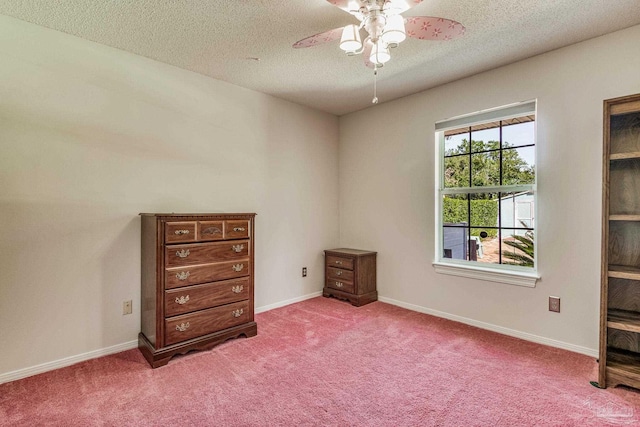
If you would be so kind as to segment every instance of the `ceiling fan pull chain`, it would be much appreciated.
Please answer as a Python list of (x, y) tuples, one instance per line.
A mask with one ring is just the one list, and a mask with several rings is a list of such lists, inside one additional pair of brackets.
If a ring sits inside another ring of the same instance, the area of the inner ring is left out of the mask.
[(374, 96), (372, 100), (373, 105), (378, 103), (377, 90), (377, 77), (378, 69), (377, 65), (375, 66), (374, 67)]

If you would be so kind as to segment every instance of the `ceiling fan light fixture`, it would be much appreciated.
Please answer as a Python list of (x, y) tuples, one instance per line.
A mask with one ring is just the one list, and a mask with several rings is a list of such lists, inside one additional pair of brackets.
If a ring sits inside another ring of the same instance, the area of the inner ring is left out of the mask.
[[(322, 43), (340, 39), (340, 47), (349, 57), (362, 53), (365, 66), (374, 70), (374, 94), (372, 102), (377, 104), (377, 72), (391, 59), (390, 48), (395, 48), (408, 37), (424, 40), (450, 40), (464, 34), (466, 28), (458, 22), (443, 18), (426, 16), (413, 16), (405, 20), (400, 14), (425, 0), (325, 0), (333, 5), (347, 12), (360, 21), (360, 25), (349, 25), (322, 32), (305, 38), (293, 44), (293, 48), (306, 48)], [(366, 35), (363, 43), (360, 33), (363, 29)]]
[(389, 50), (386, 44), (383, 40), (379, 39), (379, 40), (375, 42), (372, 48), (370, 57), (370, 61), (374, 64), (378, 65), (382, 65), (389, 61), (391, 58)]
[(392, 47), (396, 47), (400, 43), (406, 39), (406, 34), (404, 22), (404, 18), (400, 15), (392, 15), (387, 17), (386, 25), (385, 26), (381, 38), (388, 46)]
[(343, 28), (342, 35), (340, 43), (340, 48), (348, 54), (353, 54), (362, 48), (362, 43), (360, 35), (359, 28), (357, 25), (348, 25)]

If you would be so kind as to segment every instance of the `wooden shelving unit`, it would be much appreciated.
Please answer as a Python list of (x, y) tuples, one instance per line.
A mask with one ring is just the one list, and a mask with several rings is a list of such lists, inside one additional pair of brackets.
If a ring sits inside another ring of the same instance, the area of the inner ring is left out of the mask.
[(640, 388), (640, 94), (604, 101), (604, 127), (602, 256), (600, 344), (599, 372), (598, 385), (602, 388), (619, 385)]

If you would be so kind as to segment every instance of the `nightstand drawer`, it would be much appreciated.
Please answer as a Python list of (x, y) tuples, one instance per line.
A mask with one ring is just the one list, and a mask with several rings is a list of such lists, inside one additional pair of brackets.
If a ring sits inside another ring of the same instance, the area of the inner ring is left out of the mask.
[(165, 344), (169, 345), (211, 333), (245, 323), (251, 320), (249, 306), (249, 300), (240, 302), (169, 318), (165, 320)]
[(344, 269), (353, 270), (353, 259), (334, 256), (329, 254), (326, 259), (326, 265), (332, 267), (342, 268)]
[(196, 241), (196, 221), (185, 221), (183, 222), (167, 222), (165, 225), (165, 243), (192, 242)]
[(165, 270), (165, 289), (169, 289), (203, 283), (248, 276), (251, 270), (250, 259), (241, 259), (239, 260), (209, 264), (169, 268)]
[(249, 255), (249, 240), (243, 240), (241, 241), (203, 243), (183, 245), (174, 245), (166, 247), (165, 256), (165, 266), (168, 268), (174, 267), (207, 263), (213, 261), (222, 261), (247, 258)]
[(245, 300), (249, 298), (250, 285), (249, 278), (246, 278), (196, 285), (175, 289), (165, 291), (165, 316), (169, 317), (239, 301)]
[(350, 282), (342, 281), (344, 280), (326, 279), (327, 287), (345, 292), (350, 293), (354, 293), (354, 284)]
[(333, 279), (337, 280), (353, 282), (353, 271), (337, 268), (331, 267), (327, 267), (327, 275), (329, 279)]

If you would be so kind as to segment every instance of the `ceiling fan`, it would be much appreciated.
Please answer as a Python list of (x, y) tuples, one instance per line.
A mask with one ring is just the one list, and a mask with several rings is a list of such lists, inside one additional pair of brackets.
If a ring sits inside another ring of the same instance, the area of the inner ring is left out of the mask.
[[(424, 16), (419, 16), (403, 18), (400, 14), (424, 1), (422, 0), (325, 0), (359, 19), (360, 23), (330, 30), (305, 38), (293, 44), (293, 48), (305, 48), (340, 39), (340, 48), (350, 56), (363, 53), (364, 62), (367, 67), (374, 69), (374, 76), (378, 76), (376, 71), (391, 59), (390, 49), (398, 46), (407, 36), (422, 40), (450, 40), (464, 34), (466, 28), (458, 22), (444, 18)], [(376, 94), (376, 83), (374, 79), (374, 104), (378, 102)], [(362, 28), (367, 32), (363, 42), (361, 37)]]

